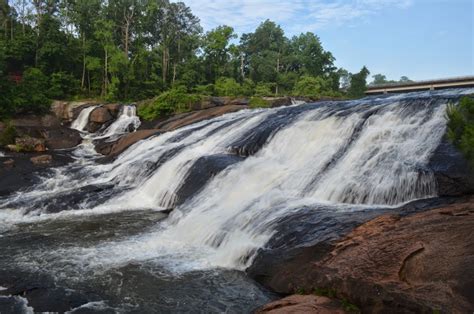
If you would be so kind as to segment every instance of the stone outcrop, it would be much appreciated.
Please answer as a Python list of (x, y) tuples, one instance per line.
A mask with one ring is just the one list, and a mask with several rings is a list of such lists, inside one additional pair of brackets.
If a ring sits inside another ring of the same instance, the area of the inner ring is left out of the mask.
[(279, 300), (275, 301), (264, 306), (256, 311), (257, 314), (290, 314), (288, 313), (297, 314), (342, 314), (347, 313), (343, 308), (340, 302), (336, 301), (324, 296), (306, 295), (293, 295)]
[(66, 149), (74, 147), (81, 143), (81, 137), (78, 131), (73, 130), (62, 124), (61, 120), (52, 114), (40, 117), (36, 116), (27, 116), (20, 118), (12, 119), (10, 122), (15, 128), (17, 135), (16, 144), (18, 145), (13, 150), (32, 151), (41, 152), (47, 149)]
[(42, 155), (38, 156), (32, 157), (30, 159), (33, 164), (38, 165), (47, 165), (51, 164), (52, 160), (52, 156), (50, 155)]
[(472, 238), (474, 227), (474, 198), (470, 197), (461, 202), (406, 216), (391, 214), (382, 215), (363, 224), (353, 230), (340, 240), (330, 244), (330, 249), (319, 255), (312, 253), (308, 250), (307, 259), (290, 260), (287, 265), (281, 265), (276, 272), (269, 274), (265, 281), (267, 286), (283, 293), (291, 293), (299, 289), (307, 291), (322, 288), (334, 290), (338, 298), (345, 298), (359, 306), (364, 313), (410, 312), (429, 313), (433, 311), (467, 313), (474, 309), (474, 249)]
[(95, 145), (96, 151), (104, 155), (109, 155), (110, 157), (114, 157), (119, 155), (129, 147), (135, 143), (139, 141), (160, 133), (160, 130), (152, 129), (147, 130), (139, 130), (135, 132), (126, 134), (121, 137), (115, 142), (100, 142)]

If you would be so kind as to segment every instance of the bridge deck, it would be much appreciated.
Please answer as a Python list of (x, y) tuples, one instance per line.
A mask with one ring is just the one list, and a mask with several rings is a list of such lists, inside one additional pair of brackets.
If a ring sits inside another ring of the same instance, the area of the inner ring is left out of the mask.
[(395, 93), (399, 93), (413, 91), (431, 90), (451, 88), (474, 87), (474, 76), (466, 76), (464, 77), (450, 78), (444, 79), (424, 81), (401, 83), (378, 85), (368, 87), (366, 93), (368, 95), (378, 94)]

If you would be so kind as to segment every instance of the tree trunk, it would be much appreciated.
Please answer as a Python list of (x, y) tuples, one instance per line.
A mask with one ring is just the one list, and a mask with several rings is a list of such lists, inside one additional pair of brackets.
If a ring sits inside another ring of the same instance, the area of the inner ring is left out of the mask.
[(83, 51), (83, 66), (82, 73), (81, 86), (81, 90), (85, 89), (84, 88), (85, 83), (86, 65), (86, 59), (85, 42), (85, 37), (84, 33), (82, 37)]
[(240, 69), (242, 80), (242, 82), (245, 78), (244, 67), (244, 56), (242, 52), (240, 55)]
[(176, 72), (177, 64), (175, 63), (173, 63), (173, 77), (172, 82), (173, 86), (175, 84), (176, 76)]
[(167, 76), (168, 67), (167, 69), (168, 62), (167, 57), (167, 50), (168, 50), (165, 45), (163, 48), (162, 72), (162, 75), (163, 83), (166, 84)]
[(108, 88), (108, 53), (107, 48), (104, 48), (105, 55), (104, 72), (104, 82), (103, 97), (106, 97)]

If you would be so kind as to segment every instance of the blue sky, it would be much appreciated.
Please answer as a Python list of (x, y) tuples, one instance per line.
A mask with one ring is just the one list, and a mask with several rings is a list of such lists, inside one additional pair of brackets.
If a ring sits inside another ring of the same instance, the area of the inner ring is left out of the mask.
[(332, 52), (336, 59), (336, 65), (345, 68), (351, 72), (356, 72), (365, 64), (373, 74), (380, 73), (384, 74), (390, 79), (397, 79), (403, 75), (415, 80), (431, 79), (474, 74), (474, 0), (286, 0), (183, 0), (201, 20), (204, 30), (209, 30), (219, 25), (230, 25), (240, 34), (253, 31), (262, 21), (268, 18), (280, 24), (288, 36), (308, 31), (314, 32), (321, 38), (324, 48)]

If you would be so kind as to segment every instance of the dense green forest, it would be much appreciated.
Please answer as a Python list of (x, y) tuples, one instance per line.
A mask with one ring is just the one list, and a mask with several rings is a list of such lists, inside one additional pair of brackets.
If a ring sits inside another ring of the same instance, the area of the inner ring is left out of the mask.
[(140, 100), (162, 95), (165, 100), (172, 95), (181, 95), (252, 96), (294, 95), (314, 97), (333, 96), (359, 97), (363, 95), (369, 71), (365, 66), (359, 73), (352, 74), (334, 66), (335, 57), (323, 48), (318, 36), (309, 31), (288, 39), (280, 26), (269, 20), (264, 21), (251, 33), (244, 34), (239, 38), (232, 27), (223, 25), (204, 33), (199, 20), (183, 2), (172, 3), (167, 0), (116, 0), (112, 1), (90, 0), (0, 0), (0, 116), (25, 113), (39, 113), (48, 110), (51, 99), (99, 98), (110, 101)]

